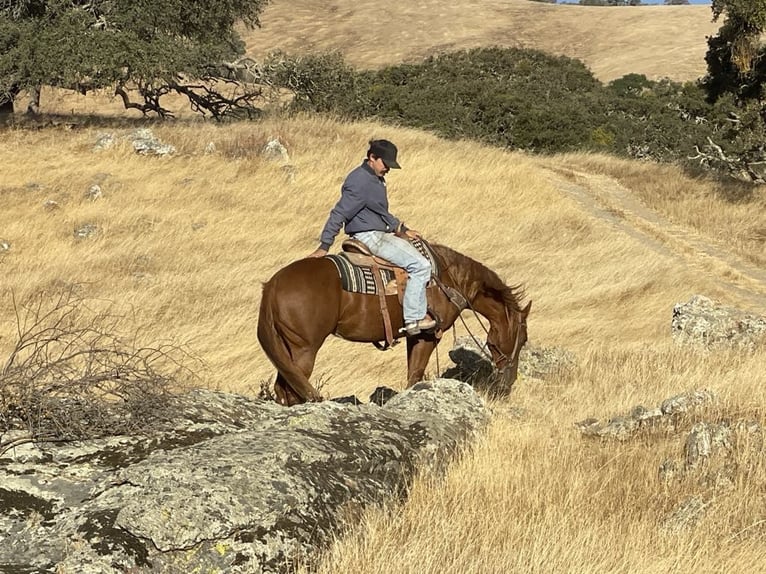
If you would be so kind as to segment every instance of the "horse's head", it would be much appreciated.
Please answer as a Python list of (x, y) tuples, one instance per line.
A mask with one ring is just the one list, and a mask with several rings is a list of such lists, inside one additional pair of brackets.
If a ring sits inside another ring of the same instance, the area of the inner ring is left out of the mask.
[(487, 339), (487, 345), (492, 357), (493, 363), (500, 373), (502, 386), (509, 389), (517, 380), (519, 359), (521, 350), (527, 341), (527, 320), (531, 307), (531, 300), (523, 309), (511, 308), (506, 304), (504, 316), (491, 323)]
[(507, 286), (495, 272), (480, 263), (445, 246), (432, 244), (442, 272), (441, 279), (460, 294), (464, 300), (465, 305), (455, 302), (448, 292), (447, 297), (461, 310), (467, 306), (489, 320), (490, 326), (487, 336), (487, 346), (491, 354), (492, 362), (500, 374), (499, 384), (505, 389), (510, 389), (517, 378), (520, 353), (527, 340), (527, 320), (531, 307), (531, 302), (522, 308), (520, 301), (524, 296), (523, 285)]

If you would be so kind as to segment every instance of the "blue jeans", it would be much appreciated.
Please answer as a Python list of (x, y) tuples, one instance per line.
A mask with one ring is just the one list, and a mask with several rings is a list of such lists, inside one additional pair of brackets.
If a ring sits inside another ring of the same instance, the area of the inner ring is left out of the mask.
[(403, 313), (405, 325), (422, 319), (427, 313), (426, 287), (431, 275), (431, 263), (410, 242), (391, 233), (380, 231), (367, 231), (354, 234), (353, 238), (359, 240), (367, 246), (373, 254), (386, 260), (397, 266), (404, 268), (407, 272), (409, 277), (403, 298)]

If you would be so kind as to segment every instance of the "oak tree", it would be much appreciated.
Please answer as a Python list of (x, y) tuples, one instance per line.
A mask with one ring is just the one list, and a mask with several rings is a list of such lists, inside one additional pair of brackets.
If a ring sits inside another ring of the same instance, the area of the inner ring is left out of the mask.
[(259, 16), (269, 0), (73, 0), (0, 0), (0, 104), (12, 103), (21, 91), (32, 91), (47, 86), (78, 90), (83, 93), (106, 88), (121, 96), (126, 107), (163, 116), (172, 115), (161, 103), (162, 97), (172, 92), (187, 96), (194, 110), (219, 117), (238, 111), (250, 112), (256, 95), (251, 91), (233, 92), (227, 89), (227, 82), (236, 80), (237, 60), (244, 52), (245, 47), (235, 25), (260, 26)]

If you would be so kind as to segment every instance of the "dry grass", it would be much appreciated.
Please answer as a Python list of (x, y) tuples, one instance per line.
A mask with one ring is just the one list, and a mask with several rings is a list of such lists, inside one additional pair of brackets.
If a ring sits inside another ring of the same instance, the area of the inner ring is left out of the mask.
[(671, 222), (705, 236), (706, 240), (721, 246), (754, 263), (762, 269), (766, 269), (766, 188), (738, 181), (719, 181), (706, 177), (692, 177), (687, 175), (677, 166), (647, 162), (640, 162), (618, 159), (608, 156), (584, 154), (570, 154), (556, 158), (550, 163), (558, 170), (569, 168), (583, 172), (590, 177), (597, 175), (607, 176), (613, 184), (619, 182), (643, 203), (662, 214)]
[(711, 6), (644, 6), (639, 8), (550, 5), (524, 0), (495, 0), (444, 2), (436, 0), (390, 0), (384, 7), (347, 0), (335, 0), (320, 4), (311, 0), (275, 0), (264, 11), (261, 29), (243, 33), (251, 55), (259, 56), (276, 48), (295, 53), (319, 50), (338, 50), (354, 67), (373, 68), (404, 61), (416, 61), (438, 52), (491, 45), (537, 49), (582, 60), (601, 81), (608, 81), (630, 73), (642, 73), (653, 79), (665, 77), (680, 81), (695, 79), (705, 74), (706, 38), (716, 33), (720, 25), (712, 22)]
[[(577, 355), (577, 368), (558, 380), (522, 380), (510, 401), (494, 403), (495, 417), (488, 434), (440, 481), (426, 477), (416, 483), (407, 506), (368, 511), (360, 525), (330, 550), (320, 572), (756, 572), (765, 568), (762, 490), (766, 483), (761, 454), (738, 453), (738, 480), (722, 491), (703, 486), (693, 477), (664, 485), (656, 476), (664, 459), (681, 457), (683, 436), (694, 420), (623, 443), (587, 442), (574, 431), (573, 423), (590, 415), (604, 419), (640, 404), (651, 406), (683, 390), (707, 386), (720, 396), (706, 415), (714, 420), (763, 419), (766, 356), (699, 355), (672, 345), (669, 328), (672, 305), (700, 292), (737, 306), (742, 301), (720, 273), (682, 264), (695, 254), (653, 251), (641, 235), (627, 234), (586, 210), (564, 190), (566, 168), (594, 178), (617, 178), (629, 191), (683, 225), (706, 220), (697, 233), (712, 239), (731, 233), (740, 217), (752, 228), (766, 222), (710, 184), (703, 185), (670, 168), (585, 156), (539, 159), (465, 142), (447, 142), (423, 133), (371, 123), (347, 124), (312, 118), (220, 126), (192, 123), (154, 126), (155, 135), (179, 149), (173, 158), (137, 156), (125, 140), (106, 152), (92, 151), (99, 132), (130, 133), (131, 126), (5, 130), (0, 150), (6, 163), (0, 197), (0, 237), (13, 245), (1, 258), (0, 352), (6, 353), (14, 337), (9, 290), (20, 295), (62, 282), (84, 284), (84, 295), (111, 301), (131, 318), (125, 328), (142, 327), (147, 338), (185, 341), (207, 364), (206, 385), (251, 394), (274, 373), (254, 338), (261, 283), (284, 264), (311, 252), (344, 175), (359, 162), (369, 137), (389, 137), (399, 145), (404, 169), (389, 176), (392, 207), (399, 216), (432, 240), (448, 244), (486, 263), (510, 283), (524, 282), (533, 304), (529, 334), (534, 345), (566, 347)], [(401, 388), (405, 370), (403, 347), (386, 352), (333, 339), (322, 349), (314, 376), (330, 395), (367, 394), (380, 384)], [(697, 528), (671, 533), (661, 527), (665, 515), (689, 496), (701, 496), (710, 506)], [(260, 158), (260, 147), (273, 136), (287, 143), (297, 173), (292, 181), (280, 165)], [(98, 238), (75, 240), (73, 230), (84, 222), (100, 226)], [(100, 183), (104, 197), (92, 202), (84, 195), (92, 184)], [(763, 189), (753, 189), (754, 198), (763, 199)], [(46, 209), (47, 200), (56, 200), (58, 208)]]
[[(744, 403), (755, 409), (763, 407), (763, 355), (752, 358), (693, 357), (661, 344), (648, 349), (628, 352), (594, 348), (585, 355), (585, 361), (568, 377), (545, 386), (521, 385), (512, 401), (529, 412), (520, 420), (503, 416), (505, 405), (495, 404), (496, 414), (490, 431), (471, 453), (466, 453), (443, 481), (428, 477), (416, 483), (408, 504), (401, 508), (378, 509), (367, 513), (366, 519), (328, 552), (318, 572), (412, 573), (419, 572), (481, 573), (704, 572), (760, 572), (766, 565), (761, 489), (765, 477), (761, 451), (740, 450), (742, 480), (719, 490), (697, 483), (703, 473), (694, 473), (678, 481), (663, 483), (657, 476), (662, 461), (682, 458), (684, 433), (694, 420), (684, 421), (674, 433), (666, 427), (627, 442), (591, 442), (579, 437), (571, 423), (588, 414), (608, 415), (638, 403), (653, 405), (680, 386), (712, 386), (725, 391), (718, 408), (707, 416), (725, 419), (749, 415), (740, 411)], [(677, 531), (662, 526), (672, 510), (694, 495), (706, 502), (708, 509), (696, 527)]]
[[(371, 123), (347, 124), (304, 118), (222, 126), (190, 122), (154, 126), (155, 134), (180, 151), (167, 159), (137, 156), (126, 141), (105, 152), (92, 151), (99, 132), (127, 135), (134, 127), (127, 119), (75, 129), (5, 130), (0, 148), (5, 163), (0, 191), (0, 239), (11, 242), (11, 251), (0, 254), (0, 358), (11, 346), (15, 335), (9, 291), (21, 295), (63, 282), (84, 284), (83, 295), (110, 301), (126, 314), (125, 329), (140, 328), (147, 339), (185, 341), (207, 364), (206, 385), (251, 394), (274, 373), (254, 338), (261, 283), (281, 266), (312, 251), (343, 177), (361, 158), (369, 137), (391, 137), (400, 147), (404, 169), (389, 177), (392, 209), (411, 226), (486, 263), (510, 283), (524, 282), (533, 304), (529, 335), (534, 345), (565, 347), (577, 355), (576, 369), (553, 381), (521, 380), (509, 401), (492, 403), (495, 414), (489, 433), (440, 480), (427, 476), (416, 482), (407, 505), (372, 510), (327, 553), (319, 572), (402, 573), (608, 572), (677, 573), (759, 572), (765, 570), (763, 489), (766, 481), (761, 452), (742, 447), (735, 455), (737, 479), (723, 490), (700, 484), (698, 474), (664, 484), (656, 473), (663, 460), (681, 457), (684, 436), (694, 417), (623, 443), (585, 441), (572, 424), (591, 415), (604, 419), (639, 404), (650, 406), (688, 388), (710, 387), (720, 398), (704, 415), (711, 420), (763, 419), (766, 382), (764, 350), (750, 357), (733, 354), (699, 355), (671, 344), (669, 330), (672, 305), (699, 292), (740, 307), (766, 295), (765, 285), (743, 280), (661, 226), (624, 212), (619, 193), (642, 203), (700, 241), (727, 250), (764, 268), (764, 188), (725, 188), (687, 176), (673, 167), (580, 155), (540, 159)], [(715, 32), (709, 6), (614, 8), (552, 6), (521, 0), (451, 3), (391, 1), (383, 9), (340, 0), (318, 7), (317, 2), (275, 0), (264, 13), (264, 27), (247, 35), (251, 55), (273, 50), (340, 49), (354, 66), (369, 67), (419, 58), (442, 50), (492, 44), (537, 48), (582, 59), (602, 81), (633, 72), (685, 81), (704, 74), (705, 37)], [(314, 377), (329, 395), (366, 394), (380, 384), (400, 388), (405, 375), (404, 348), (385, 352), (333, 339), (321, 350)], [(45, 92), (44, 111), (125, 115), (116, 100)], [(661, 527), (666, 515), (692, 495), (706, 500), (707, 510), (697, 527), (673, 533)], [(292, 181), (278, 164), (262, 160), (258, 151), (271, 136), (286, 142), (297, 172)], [(566, 190), (573, 183), (626, 224), (622, 227), (600, 217)], [(99, 237), (76, 241), (73, 230), (86, 222), (100, 226)], [(93, 183), (101, 184), (104, 197), (92, 202), (84, 195)], [(438, 362), (443, 370), (448, 360), (443, 350)]]

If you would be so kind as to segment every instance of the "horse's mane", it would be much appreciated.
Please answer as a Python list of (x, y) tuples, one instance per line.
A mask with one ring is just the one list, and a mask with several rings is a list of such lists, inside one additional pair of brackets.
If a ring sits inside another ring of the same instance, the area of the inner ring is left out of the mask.
[(495, 298), (501, 301), (513, 311), (521, 312), (521, 302), (525, 295), (523, 285), (507, 286), (496, 273), (481, 263), (446, 246), (439, 244), (429, 244), (439, 259), (442, 274), (450, 278), (466, 298), (472, 301), (482, 291), (487, 291), (496, 294)]

